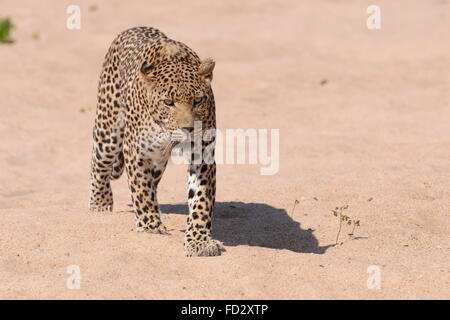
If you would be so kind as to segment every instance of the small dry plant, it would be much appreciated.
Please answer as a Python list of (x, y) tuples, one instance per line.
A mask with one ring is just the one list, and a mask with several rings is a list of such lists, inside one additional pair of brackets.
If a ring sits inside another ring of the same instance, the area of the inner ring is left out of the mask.
[(349, 205), (344, 205), (340, 207), (337, 207), (331, 211), (334, 216), (338, 217), (339, 221), (339, 229), (337, 233), (336, 240), (336, 244), (340, 243), (339, 242), (339, 238), (342, 227), (342, 225), (346, 223), (348, 226), (353, 225), (353, 227), (352, 232), (348, 235), (354, 235), (355, 228), (360, 226), (360, 222), (361, 221), (352, 219), (348, 216), (344, 214), (344, 211), (348, 209)]
[(299, 201), (296, 199), (294, 202), (293, 208), (292, 209), (291, 214), (290, 216), (292, 220), (294, 216), (294, 214), (295, 208), (298, 203), (299, 205)]

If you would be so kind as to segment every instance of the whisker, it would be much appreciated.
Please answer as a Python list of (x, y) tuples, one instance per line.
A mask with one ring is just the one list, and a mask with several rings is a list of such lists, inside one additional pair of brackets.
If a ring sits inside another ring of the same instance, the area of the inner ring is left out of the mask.
[(163, 147), (162, 154), (165, 156), (163, 157), (167, 157), (171, 151), (173, 147), (174, 143), (173, 141), (168, 141), (170, 142), (167, 142), (165, 146)]

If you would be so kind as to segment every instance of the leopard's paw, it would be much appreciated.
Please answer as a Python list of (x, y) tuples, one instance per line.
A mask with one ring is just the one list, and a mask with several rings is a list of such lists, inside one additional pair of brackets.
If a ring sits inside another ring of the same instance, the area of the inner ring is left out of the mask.
[(89, 210), (93, 212), (109, 212), (113, 211), (113, 205), (111, 204), (107, 205), (89, 204)]
[(136, 231), (139, 232), (143, 232), (155, 234), (161, 234), (166, 235), (170, 234), (167, 228), (160, 222), (157, 226), (145, 225), (147, 226), (137, 226)]
[(210, 238), (206, 240), (196, 240), (186, 241), (184, 245), (184, 250), (185, 256), (189, 257), (212, 256), (217, 256), (221, 255), (221, 252), (226, 251), (224, 245), (219, 241)]

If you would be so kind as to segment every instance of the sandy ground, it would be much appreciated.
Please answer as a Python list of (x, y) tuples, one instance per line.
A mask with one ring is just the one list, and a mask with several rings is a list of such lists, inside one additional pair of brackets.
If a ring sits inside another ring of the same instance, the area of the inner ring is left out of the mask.
[[(20, 6), (14, 1), (0, 1), (1, 15), (9, 15), (17, 26), (13, 34), (14, 44), (0, 46), (0, 142), (0, 298), (15, 299), (75, 298), (188, 299), (395, 299), (450, 298), (449, 260), (450, 160), (450, 0), (399, 1), (227, 1), (22, 1)], [(92, 126), (95, 110), (97, 81), (105, 52), (117, 32), (136, 25), (155, 26), (171, 37), (186, 43), (204, 57), (211, 56), (217, 60), (214, 82), (219, 128), (280, 128), (280, 171), (272, 176), (260, 176), (261, 165), (220, 165), (218, 169), (218, 205), (213, 227), (214, 236), (225, 243), (227, 250), (220, 258), (185, 258), (181, 249), (186, 218), (186, 166), (172, 164), (166, 171), (159, 190), (159, 200), (168, 216), (164, 223), (173, 230), (170, 237), (136, 233), (125, 176), (114, 184), (115, 212), (96, 215), (87, 211)], [(339, 223), (329, 210), (348, 203), (346, 214), (362, 222), (353, 240), (347, 227), (341, 235), (342, 246), (334, 246)], [(366, 7), (374, 2), (381, 7), (382, 19), (381, 31), (366, 29)], [(66, 30), (67, 5), (79, 4), (82, 10), (81, 30)], [(68, 267), (72, 265), (80, 267), (81, 289), (67, 289)], [(381, 289), (368, 288), (367, 283), (379, 268)], [(299, 201), (292, 215), (294, 200)], [(97, 10), (88, 10), (93, 3)]]

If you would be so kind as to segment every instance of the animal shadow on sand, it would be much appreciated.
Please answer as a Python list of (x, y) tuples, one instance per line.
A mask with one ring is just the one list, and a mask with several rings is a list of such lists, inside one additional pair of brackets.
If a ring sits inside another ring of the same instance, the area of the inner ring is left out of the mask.
[[(213, 227), (213, 237), (228, 246), (248, 245), (282, 250), (284, 249), (300, 253), (305, 253), (324, 254), (328, 248), (335, 245), (319, 246), (317, 238), (313, 235), (314, 229), (302, 229), (299, 223), (293, 220), (284, 209), (278, 209), (266, 204), (258, 203), (228, 202), (216, 203), (215, 209)], [(163, 213), (188, 214), (188, 207), (184, 204), (179, 204), (173, 205), (168, 204), (160, 206)]]

